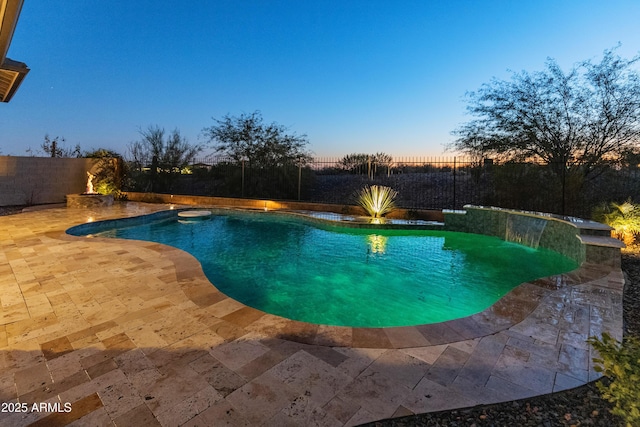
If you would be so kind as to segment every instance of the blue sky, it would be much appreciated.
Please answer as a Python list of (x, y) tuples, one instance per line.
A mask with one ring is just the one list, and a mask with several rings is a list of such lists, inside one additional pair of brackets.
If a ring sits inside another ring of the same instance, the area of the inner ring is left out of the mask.
[(45, 135), (64, 137), (69, 147), (79, 144), (83, 150), (107, 148), (126, 154), (126, 146), (139, 138), (139, 130), (152, 125), (179, 130), (190, 143), (204, 143), (200, 132), (217, 118), (260, 110), (266, 122), (275, 121), (309, 137), (309, 149), (317, 156), (340, 156), (355, 152), (385, 152), (396, 156), (442, 156), (445, 144), (452, 141), (451, 131), (467, 120), (464, 94), (495, 78), (509, 79), (509, 70), (541, 71), (548, 56), (554, 58), (565, 70), (583, 59), (599, 60), (604, 50), (622, 43), (617, 53), (629, 59), (640, 51), (640, 0), (603, 0), (419, 1), (338, 1), (196, 0), (188, 1), (142, 0), (130, 1), (67, 0), (53, 3), (35, 0), (26, 0), (7, 56), (26, 63), (32, 69), (11, 102), (0, 104), (0, 153), (4, 155), (26, 155), (26, 148), (39, 149)]

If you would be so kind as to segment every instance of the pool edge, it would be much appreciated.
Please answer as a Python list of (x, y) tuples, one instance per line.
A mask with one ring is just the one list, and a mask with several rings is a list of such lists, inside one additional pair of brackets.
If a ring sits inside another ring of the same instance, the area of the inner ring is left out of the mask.
[[(282, 339), (320, 346), (397, 349), (446, 344), (493, 335), (508, 329), (521, 322), (537, 309), (545, 298), (553, 296), (555, 292), (568, 289), (604, 279), (611, 274), (621, 273), (620, 267), (584, 262), (578, 268), (567, 273), (551, 276), (520, 284), (488, 308), (471, 316), (432, 324), (397, 327), (364, 328), (315, 324), (293, 320), (261, 311), (245, 305), (221, 293), (206, 277), (198, 260), (189, 253), (167, 245), (132, 240), (151, 249), (155, 246), (161, 247), (158, 251), (171, 260), (180, 279), (180, 286), (194, 304), (204, 307), (221, 303), (226, 299), (231, 300), (242, 306), (242, 312), (220, 317), (224, 321), (232, 323), (249, 332), (258, 333)], [(194, 287), (193, 281), (205, 280), (209, 288)], [(81, 238), (70, 234), (65, 234), (70, 237)], [(619, 287), (621, 293), (624, 282)], [(106, 238), (98, 240), (108, 242)]]

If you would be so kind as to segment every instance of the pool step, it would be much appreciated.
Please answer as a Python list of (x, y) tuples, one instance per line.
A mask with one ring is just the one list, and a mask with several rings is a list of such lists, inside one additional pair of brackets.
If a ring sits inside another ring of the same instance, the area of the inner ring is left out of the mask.
[(178, 213), (178, 217), (188, 219), (202, 219), (210, 217), (212, 214), (212, 212), (207, 210), (186, 210)]
[(578, 227), (579, 234), (584, 236), (586, 235), (607, 237), (611, 237), (611, 233), (612, 227), (607, 225), (592, 221), (585, 221), (583, 222), (572, 222), (574, 226)]
[(623, 242), (619, 240), (609, 236), (591, 235), (581, 235), (583, 234), (577, 236), (583, 244), (593, 246), (605, 247), (614, 248), (623, 248), (627, 246)]

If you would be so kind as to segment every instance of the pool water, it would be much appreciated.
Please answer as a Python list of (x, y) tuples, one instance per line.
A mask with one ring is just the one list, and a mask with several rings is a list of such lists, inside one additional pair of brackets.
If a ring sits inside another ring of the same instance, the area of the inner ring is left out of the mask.
[(367, 230), (334, 226), (322, 226), (283, 215), (239, 212), (213, 215), (210, 219), (197, 221), (182, 221), (172, 218), (129, 227), (116, 227), (93, 234), (97, 236), (151, 241), (173, 246), (188, 252), (199, 260), (208, 279), (222, 292), (248, 306), (291, 319), (319, 324), (359, 327), (392, 327), (434, 323), (468, 316), (486, 309), (520, 283), (551, 275), (569, 271), (577, 267), (575, 262), (557, 253), (544, 249), (534, 249), (487, 236), (443, 231)]

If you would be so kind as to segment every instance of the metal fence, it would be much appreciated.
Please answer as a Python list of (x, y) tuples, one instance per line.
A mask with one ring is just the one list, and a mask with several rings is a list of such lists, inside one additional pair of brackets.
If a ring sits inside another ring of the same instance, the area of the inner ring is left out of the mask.
[(397, 206), (409, 209), (461, 209), (465, 204), (487, 205), (589, 217), (593, 207), (602, 202), (621, 201), (629, 197), (640, 200), (640, 170), (637, 166), (609, 167), (584, 178), (580, 172), (558, 173), (558, 165), (544, 165), (532, 163), (498, 163), (488, 159), (478, 160), (460, 157), (416, 158), (367, 157), (347, 158), (315, 158), (308, 162), (266, 163), (253, 163), (247, 160), (239, 161), (224, 157), (209, 157), (197, 159), (189, 168), (162, 183), (162, 187), (153, 191), (181, 194), (210, 196), (290, 200), (342, 204), (355, 204), (354, 194), (364, 186), (373, 184), (389, 186), (398, 192)]

